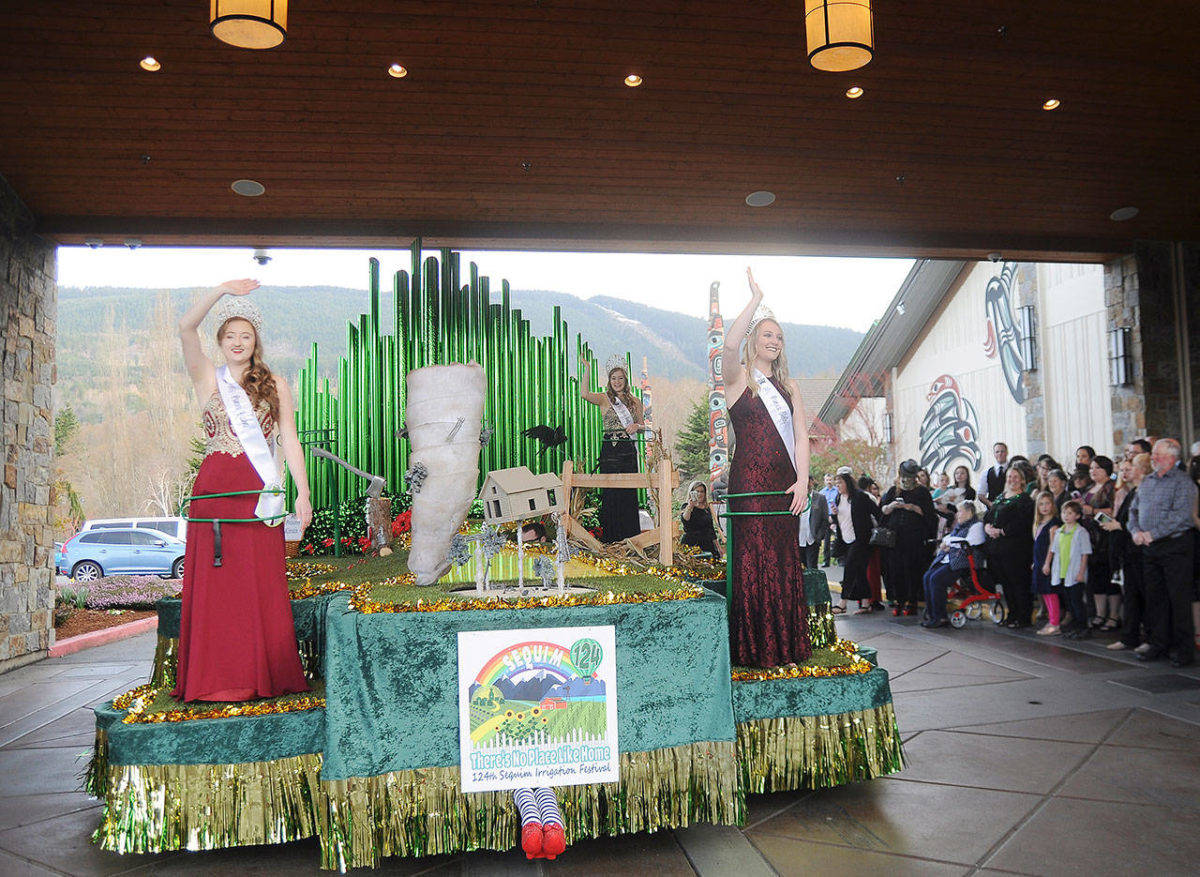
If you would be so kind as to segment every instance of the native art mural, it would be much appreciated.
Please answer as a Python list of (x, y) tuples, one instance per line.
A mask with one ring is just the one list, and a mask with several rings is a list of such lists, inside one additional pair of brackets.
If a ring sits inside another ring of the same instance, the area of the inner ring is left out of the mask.
[(972, 471), (978, 471), (982, 458), (978, 440), (979, 435), (977, 414), (972, 404), (964, 398), (955, 379), (946, 373), (935, 378), (927, 395), (930, 404), (919, 431), (921, 465), (931, 472), (947, 470), (952, 462), (962, 460)]
[(1000, 273), (989, 280), (985, 293), (985, 306), (987, 334), (983, 348), (988, 358), (999, 358), (1007, 386), (1014, 400), (1019, 404), (1024, 402), (1025, 394), (1022, 377), (1026, 367), (1020, 350), (1021, 334), (1014, 318), (1012, 298), (1017, 263), (1005, 262)]
[(722, 352), (724, 345), (724, 331), (718, 296), (719, 282), (713, 282), (710, 287), (710, 322), (708, 334), (709, 375), (710, 459), (710, 483), (717, 484), (728, 461), (728, 426), (722, 367)]

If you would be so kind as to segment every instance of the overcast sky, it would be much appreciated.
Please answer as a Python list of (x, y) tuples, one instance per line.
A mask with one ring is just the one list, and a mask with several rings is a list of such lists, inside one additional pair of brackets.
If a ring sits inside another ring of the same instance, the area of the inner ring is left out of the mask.
[[(720, 280), (722, 312), (731, 320), (748, 298), (744, 271), (748, 264), (766, 293), (766, 304), (784, 321), (846, 327), (864, 332), (878, 318), (912, 265), (912, 260), (799, 257), (620, 254), (472, 251), (463, 252), (464, 263), (475, 261), (497, 291), (500, 279), (508, 279), (512, 288), (553, 290), (581, 298), (606, 295), (707, 318), (709, 285)], [(273, 260), (264, 268), (251, 261), (251, 249), (195, 249), (104, 246), (94, 251), (85, 247), (60, 247), (58, 275), (60, 286), (104, 286), (170, 288), (213, 285), (230, 278), (253, 277), (271, 286), (327, 285), (366, 289), (368, 257), (380, 259), (384, 288), (390, 288), (392, 272), (409, 265), (408, 251), (324, 250), (279, 249), (270, 251)]]

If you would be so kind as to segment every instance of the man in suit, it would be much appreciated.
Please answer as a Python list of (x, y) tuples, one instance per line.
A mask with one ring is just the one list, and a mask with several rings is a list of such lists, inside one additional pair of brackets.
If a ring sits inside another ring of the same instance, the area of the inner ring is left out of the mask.
[(808, 503), (801, 515), (800, 526), (800, 541), (805, 553), (805, 568), (816, 569), (819, 565), (819, 554), (821, 545), (827, 538), (830, 532), (829, 506), (823, 492), (817, 490), (815, 478), (810, 475), (808, 481)]
[(985, 476), (984, 492), (986, 499), (980, 497), (989, 506), (1004, 493), (1005, 485), (1005, 480), (1008, 458), (1008, 446), (1003, 442), (996, 442), (993, 447), (993, 451), (996, 464), (989, 468)]
[[(824, 474), (824, 486), (820, 492), (826, 502), (827, 512), (831, 512), (838, 496), (838, 492), (833, 480), (833, 476), (829, 474)], [(835, 565), (836, 561), (832, 556), (832, 527), (827, 527), (823, 538), (825, 562), (827, 566)]]

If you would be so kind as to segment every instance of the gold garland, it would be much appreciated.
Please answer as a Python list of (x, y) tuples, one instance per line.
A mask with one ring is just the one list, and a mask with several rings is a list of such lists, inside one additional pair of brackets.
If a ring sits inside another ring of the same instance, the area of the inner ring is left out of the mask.
[(172, 709), (160, 712), (147, 712), (149, 705), (167, 688), (150, 683), (139, 686), (116, 697), (112, 703), (113, 709), (128, 712), (121, 720), (123, 724), (157, 724), (209, 719), (239, 717), (254, 717), (326, 708), (326, 699), (320, 696), (307, 696), (286, 700), (266, 700), (217, 706), (206, 709)]
[(338, 568), (331, 564), (312, 561), (294, 560), (289, 560), (285, 566), (286, 575), (289, 580), (310, 578), (314, 576), (321, 576), (333, 574)]
[(300, 586), (289, 591), (290, 599), (297, 600), (349, 590), (356, 586), (350, 583), (341, 581), (314, 583), (310, 579)]
[(414, 602), (394, 602), (378, 601), (370, 599), (371, 583), (355, 587), (350, 600), (351, 608), (363, 614), (483, 610), (498, 610), (650, 603), (699, 598), (703, 596), (702, 589), (694, 585), (651, 593), (606, 591), (581, 594), (555, 594), (521, 597), (514, 599), (444, 597), (436, 600), (419, 599)]
[(731, 673), (731, 679), (736, 682), (750, 682), (783, 679), (818, 678), (829, 678), (864, 674), (875, 668), (858, 654), (859, 645), (852, 641), (839, 639), (825, 648), (851, 659), (851, 664), (842, 666), (828, 667), (812, 665), (786, 665), (768, 668), (736, 668)]

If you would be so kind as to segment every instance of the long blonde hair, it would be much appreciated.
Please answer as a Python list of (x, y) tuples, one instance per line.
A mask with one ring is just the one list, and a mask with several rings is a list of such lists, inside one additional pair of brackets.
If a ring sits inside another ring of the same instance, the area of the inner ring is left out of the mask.
[[(1058, 507), (1053, 494), (1047, 490), (1038, 492), (1035, 498), (1035, 511), (1032, 528), (1032, 532), (1035, 538), (1044, 524), (1054, 519), (1058, 514)], [(1051, 512), (1049, 516), (1043, 516), (1040, 511), (1041, 500), (1044, 498), (1048, 499), (1051, 505)]]
[[(606, 380), (606, 384), (605, 393), (611, 402), (615, 401), (618, 396), (636, 418), (637, 415), (637, 406), (641, 403), (630, 393), (630, 383), (628, 373), (623, 366), (617, 366), (609, 370)], [(615, 371), (621, 371), (625, 378), (625, 388), (619, 393), (612, 389), (611, 376)]]
[(791, 394), (790, 382), (786, 353), (786, 343), (783, 339), (782, 327), (776, 320), (767, 318), (760, 321), (747, 337), (743, 350), (742, 363), (747, 379), (747, 386), (753, 396), (758, 397), (759, 387), (753, 376), (754, 368), (754, 363), (757, 357), (757, 336), (759, 327), (768, 322), (773, 323), (780, 329), (780, 337), (783, 342), (778, 357), (774, 360), (770, 377), (774, 378), (784, 395), (790, 398)]
[(254, 346), (247, 370), (241, 381), (241, 386), (245, 389), (253, 407), (257, 409), (261, 401), (265, 401), (268, 405), (272, 420), (277, 423), (279, 419), (279, 397), (272, 372), (263, 361), (263, 352), (259, 334), (250, 321), (239, 315), (223, 321), (216, 333), (216, 340), (219, 346), (227, 327), (231, 322), (240, 321), (249, 324), (254, 334)]

